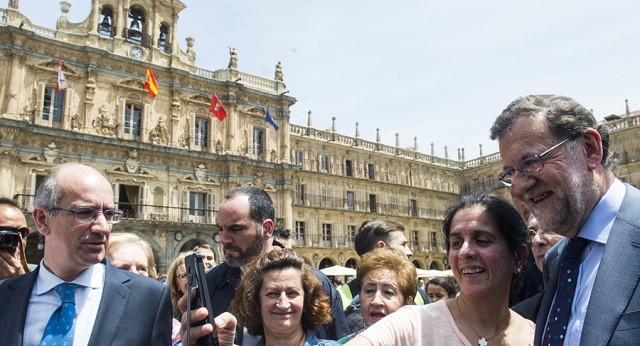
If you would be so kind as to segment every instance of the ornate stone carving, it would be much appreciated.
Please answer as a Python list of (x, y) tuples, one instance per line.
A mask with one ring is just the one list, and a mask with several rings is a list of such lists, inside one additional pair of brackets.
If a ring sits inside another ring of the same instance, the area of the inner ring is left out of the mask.
[(71, 118), (70, 125), (71, 130), (73, 131), (77, 131), (79, 130), (81, 125), (80, 121), (80, 117), (79, 114), (75, 113)]
[(220, 139), (218, 139), (215, 145), (215, 148), (216, 154), (221, 154), (223, 151), (223, 147), (222, 143)]
[(102, 105), (99, 109), (99, 116), (93, 120), (92, 124), (96, 132), (97, 133), (102, 135), (115, 136), (115, 125), (111, 123), (111, 120), (107, 113), (107, 109), (105, 105)]
[(237, 65), (238, 59), (237, 53), (235, 48), (230, 48), (229, 52), (230, 58), (228, 66), (228, 68), (235, 69), (237, 69)]
[(47, 147), (43, 148), (43, 155), (47, 163), (53, 163), (57, 159), (59, 155), (59, 151), (56, 146), (54, 142), (51, 142)]
[(271, 162), (276, 163), (277, 161), (277, 153), (275, 149), (272, 149), (270, 153), (270, 158)]
[(281, 62), (280, 61), (276, 64), (275, 71), (275, 80), (278, 81), (283, 81), (283, 74)]
[(201, 164), (196, 167), (194, 174), (197, 180), (199, 181), (203, 181), (206, 176), (207, 170), (204, 166), (205, 165)]
[(128, 173), (135, 173), (138, 171), (139, 165), (138, 157), (138, 153), (136, 149), (134, 149), (130, 151), (129, 150), (128, 157), (125, 161), (125, 167)]
[(161, 144), (166, 145), (169, 141), (169, 133), (168, 129), (165, 124), (164, 117), (160, 116), (158, 123), (154, 129), (150, 131), (149, 138), (150, 142), (154, 144)]

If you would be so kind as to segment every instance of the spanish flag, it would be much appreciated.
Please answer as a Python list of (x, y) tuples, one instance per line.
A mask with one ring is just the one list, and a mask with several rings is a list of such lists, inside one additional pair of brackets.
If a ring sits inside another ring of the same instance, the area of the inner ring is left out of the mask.
[(144, 85), (145, 87), (149, 92), (152, 98), (155, 98), (158, 94), (158, 86), (156, 80), (152, 71), (149, 65), (148, 65), (146, 73), (145, 83)]

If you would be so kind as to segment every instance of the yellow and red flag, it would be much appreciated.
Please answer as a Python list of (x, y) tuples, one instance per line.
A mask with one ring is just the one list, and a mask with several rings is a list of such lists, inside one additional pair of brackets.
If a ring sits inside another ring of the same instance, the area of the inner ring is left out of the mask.
[(155, 98), (158, 94), (158, 86), (154, 75), (149, 65), (147, 68), (145, 82), (144, 86), (149, 92), (152, 98)]

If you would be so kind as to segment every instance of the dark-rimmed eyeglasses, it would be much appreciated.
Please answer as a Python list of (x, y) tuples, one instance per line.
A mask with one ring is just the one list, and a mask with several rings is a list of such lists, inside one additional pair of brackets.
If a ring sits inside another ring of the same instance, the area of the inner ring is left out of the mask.
[(551, 153), (563, 144), (572, 139), (573, 138), (568, 138), (551, 147), (539, 154), (533, 156), (533, 157), (522, 160), (517, 166), (516, 168), (505, 169), (499, 174), (498, 178), (506, 187), (511, 187), (513, 183), (512, 179), (516, 171), (520, 172), (522, 175), (527, 176), (535, 175), (542, 170), (544, 166), (544, 162), (543, 158)]
[(32, 230), (28, 227), (16, 227), (4, 226), (0, 226), (0, 231), (7, 231), (12, 232), (16, 234), (16, 236), (19, 232), (24, 240), (30, 233), (31, 231)]
[(96, 208), (92, 207), (80, 207), (73, 209), (61, 208), (57, 207), (56, 210), (60, 210), (68, 212), (72, 214), (75, 221), (85, 224), (91, 223), (95, 221), (101, 213), (103, 214), (108, 224), (114, 224), (119, 223), (123, 214), (123, 211), (115, 209), (108, 209), (100, 210)]

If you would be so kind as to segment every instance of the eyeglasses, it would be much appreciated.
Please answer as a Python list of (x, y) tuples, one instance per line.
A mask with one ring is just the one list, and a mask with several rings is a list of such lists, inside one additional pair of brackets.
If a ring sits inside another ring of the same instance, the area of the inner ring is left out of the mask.
[(517, 166), (516, 168), (505, 169), (499, 174), (498, 178), (506, 187), (511, 187), (513, 183), (512, 178), (516, 171), (519, 171), (522, 175), (527, 176), (535, 175), (543, 169), (544, 165), (543, 158), (551, 153), (563, 144), (573, 138), (568, 138), (551, 147), (539, 154), (533, 156), (533, 157), (522, 160)]
[(182, 274), (177, 274), (177, 278), (182, 281), (187, 281), (187, 273), (180, 273)]
[(20, 233), (23, 239), (27, 237), (30, 233), (31, 229), (28, 227), (16, 227), (4, 226), (0, 226), (0, 231), (7, 231), (12, 232), (16, 234)]
[(54, 208), (57, 210), (67, 211), (73, 215), (74, 220), (80, 223), (86, 224), (94, 222), (100, 214), (103, 214), (108, 224), (114, 224), (119, 223), (123, 214), (123, 211), (115, 209), (108, 209), (100, 210), (96, 208), (92, 207), (79, 207), (74, 209), (60, 208)]

